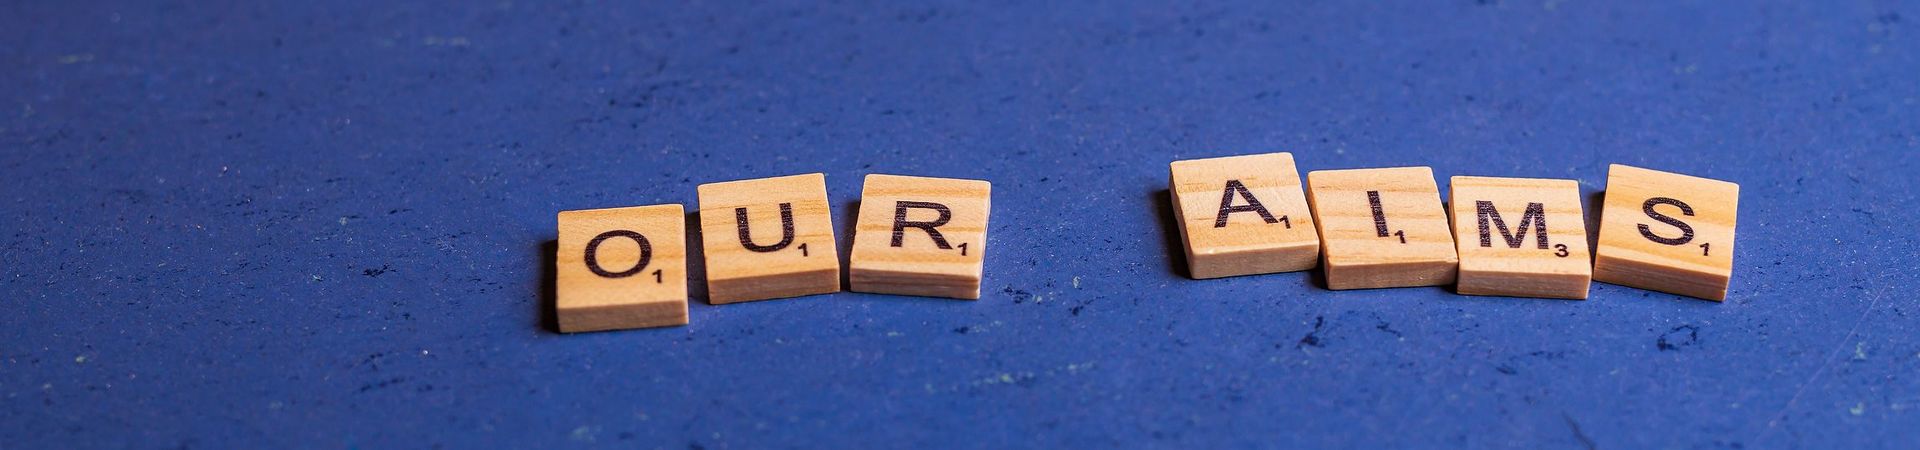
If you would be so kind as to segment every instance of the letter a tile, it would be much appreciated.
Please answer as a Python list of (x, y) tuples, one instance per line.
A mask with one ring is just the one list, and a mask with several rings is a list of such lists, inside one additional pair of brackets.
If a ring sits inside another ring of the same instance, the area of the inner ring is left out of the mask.
[(1171, 163), (1171, 194), (1177, 221), (1182, 233), (1190, 275), (1197, 279), (1306, 270), (1317, 266), (1320, 243), (1292, 155), (1288, 153), (1265, 154), (1179, 161)]
[(840, 267), (823, 174), (800, 175), (698, 185), (700, 222), (710, 303), (720, 304), (838, 292)]
[(1452, 231), (1431, 170), (1426, 167), (1391, 168), (1313, 171), (1308, 174), (1309, 198), (1322, 240), (1326, 280), (1331, 290), (1446, 285), (1455, 283), (1458, 261)]
[(1719, 301), (1725, 298), (1732, 272), (1735, 230), (1739, 186), (1733, 183), (1613, 164), (1609, 172), (1593, 279), (1599, 281)]
[(1460, 294), (1579, 299), (1586, 299), (1591, 278), (1590, 256), (1579, 189), (1576, 181), (1566, 180), (1456, 176), (1452, 178), (1451, 207), (1460, 264), (1457, 289)]
[(850, 290), (859, 292), (976, 299), (979, 295), (990, 205), (990, 184), (986, 181), (873, 174), (865, 178), (849, 267)]
[(555, 269), (556, 311), (560, 332), (579, 332), (679, 325), (687, 324), (687, 275), (685, 269), (685, 218), (681, 204), (568, 211), (558, 213), (558, 237)]

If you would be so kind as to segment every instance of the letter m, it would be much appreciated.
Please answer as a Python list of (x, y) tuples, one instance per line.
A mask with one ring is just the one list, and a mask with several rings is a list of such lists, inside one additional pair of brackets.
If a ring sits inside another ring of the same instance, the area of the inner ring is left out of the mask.
[(1538, 235), (1537, 249), (1548, 249), (1550, 246), (1548, 238), (1543, 203), (1529, 203), (1522, 218), (1517, 225), (1517, 236), (1511, 230), (1491, 201), (1476, 201), (1480, 247), (1492, 247), (1491, 228), (1497, 228), (1508, 247), (1517, 249), (1521, 247), (1531, 226), (1532, 232)]

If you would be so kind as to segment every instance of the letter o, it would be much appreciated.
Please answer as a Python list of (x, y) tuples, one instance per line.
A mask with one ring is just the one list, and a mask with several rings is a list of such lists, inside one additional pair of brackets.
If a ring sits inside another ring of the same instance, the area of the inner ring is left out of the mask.
[[(646, 237), (636, 232), (627, 230), (615, 230), (605, 232), (595, 237), (585, 246), (584, 261), (588, 269), (598, 276), (609, 278), (624, 278), (640, 273), (650, 262), (652, 250), (650, 243)], [(623, 237), (631, 239), (639, 245), (640, 255), (638, 262), (630, 269), (620, 272), (611, 272), (601, 267), (597, 259), (597, 249), (604, 241), (615, 237)]]

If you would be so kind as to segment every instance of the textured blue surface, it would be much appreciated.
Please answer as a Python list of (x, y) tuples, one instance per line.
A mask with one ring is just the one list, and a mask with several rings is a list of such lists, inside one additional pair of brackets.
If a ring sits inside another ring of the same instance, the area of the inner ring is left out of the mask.
[[(1005, 2), (696, 3), (636, 2), (171, 2), (21, 0), (0, 5), (0, 384), (0, 447), (557, 447), (575, 444), (682, 448), (1201, 445), (1716, 448), (1913, 447), (1920, 439), (1920, 363), (1915, 222), (1920, 127), (1920, 6), (1913, 2), (1645, 1), (1250, 2), (1195, 5)], [(1588, 302), (1455, 296), (1441, 288), (1330, 292), (1306, 272), (1197, 282), (1183, 277), (1165, 198), (1168, 161), (1264, 151), (1294, 151), (1303, 170), (1428, 164), (1439, 174), (1576, 178), (1590, 197), (1603, 189), (1606, 163), (1623, 163), (1738, 182), (1743, 193), (1735, 278), (1724, 305), (1597, 283)], [(984, 297), (976, 302), (850, 294), (721, 306), (694, 302), (689, 327), (563, 336), (541, 327), (557, 210), (674, 202), (692, 206), (697, 183), (824, 171), (842, 230), (867, 172), (976, 178), (996, 184)]]

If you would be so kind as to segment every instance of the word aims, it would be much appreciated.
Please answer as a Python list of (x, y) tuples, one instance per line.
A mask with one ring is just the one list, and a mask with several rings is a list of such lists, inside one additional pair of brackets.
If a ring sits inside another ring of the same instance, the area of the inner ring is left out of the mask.
[(1455, 283), (1459, 262), (1452, 231), (1431, 169), (1426, 167), (1389, 168), (1315, 171), (1308, 173), (1309, 200), (1318, 228), (1328, 288), (1335, 290), (1448, 285)]
[(1320, 242), (1291, 153), (1264, 154), (1178, 161), (1171, 163), (1170, 193), (1183, 239), (1190, 276), (1198, 279), (1307, 270), (1317, 266), (1320, 249)]
[(1733, 183), (1620, 165), (1610, 165), (1593, 276), (1599, 281), (1719, 301), (1724, 299), (1731, 278), (1739, 186)]
[(971, 299), (979, 298), (990, 204), (990, 183), (985, 181), (872, 174), (865, 177), (849, 264), (850, 290), (860, 292)]
[(1592, 275), (1584, 216), (1577, 182), (1568, 180), (1457, 176), (1452, 178), (1451, 207), (1459, 261), (1457, 288), (1459, 294), (1583, 299), (1587, 297)]
[(685, 224), (683, 208), (677, 204), (589, 210), (565, 211), (558, 213), (558, 238), (555, 265), (556, 313), (560, 332), (578, 332), (683, 325), (688, 323)]
[(706, 271), (709, 303), (720, 304), (840, 292), (840, 265), (823, 174), (809, 174), (698, 185), (699, 217)]

